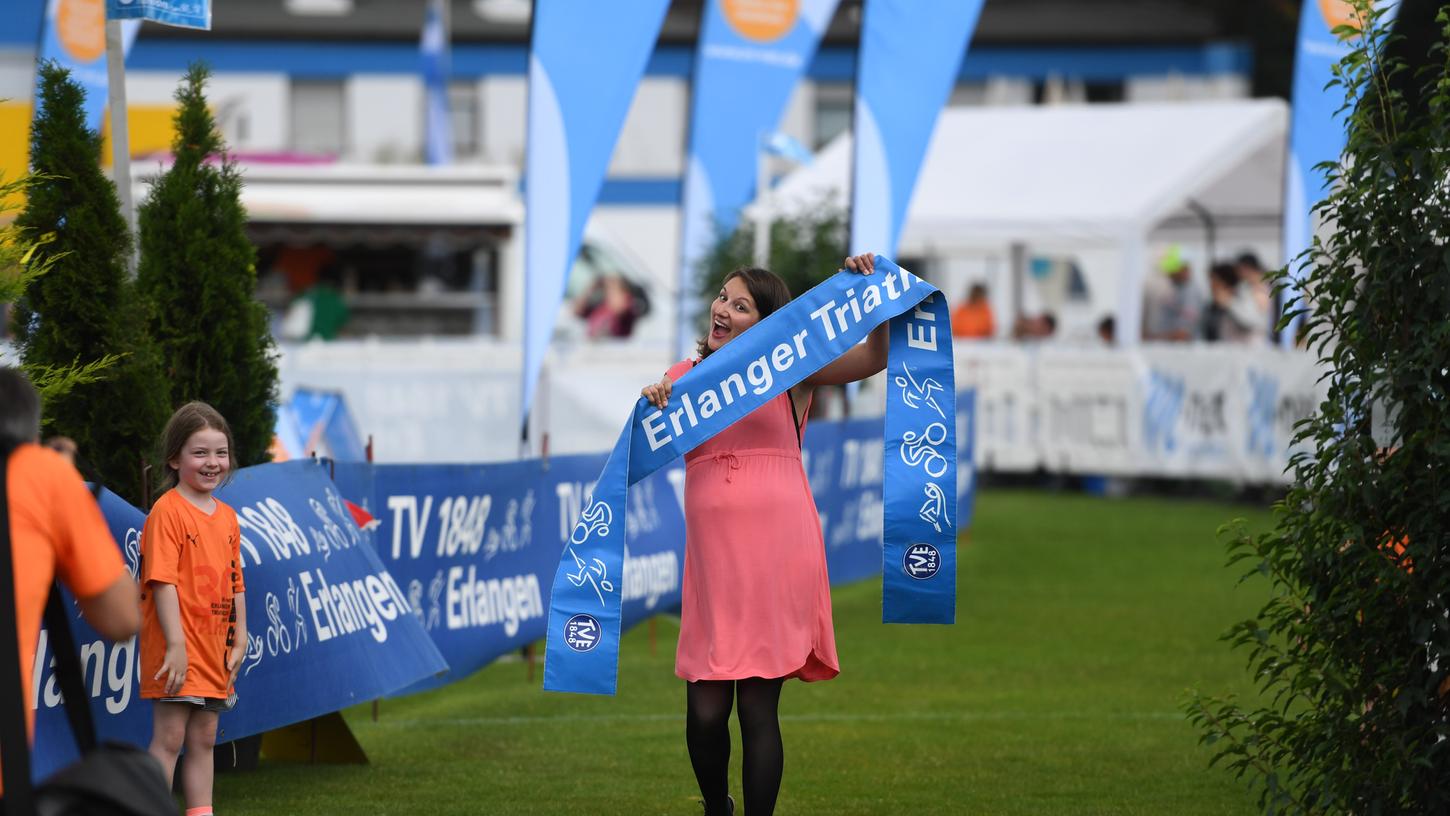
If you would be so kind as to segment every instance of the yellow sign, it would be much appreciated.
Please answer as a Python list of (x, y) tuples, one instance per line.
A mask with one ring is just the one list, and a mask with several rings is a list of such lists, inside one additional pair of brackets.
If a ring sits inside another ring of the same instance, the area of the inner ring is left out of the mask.
[(758, 42), (772, 42), (788, 34), (794, 27), (798, 16), (799, 0), (722, 0), (723, 13), (730, 25), (744, 38)]
[(54, 23), (58, 39), (62, 46), (77, 63), (89, 63), (99, 58), (105, 53), (105, 19), (104, 0), (59, 0)]

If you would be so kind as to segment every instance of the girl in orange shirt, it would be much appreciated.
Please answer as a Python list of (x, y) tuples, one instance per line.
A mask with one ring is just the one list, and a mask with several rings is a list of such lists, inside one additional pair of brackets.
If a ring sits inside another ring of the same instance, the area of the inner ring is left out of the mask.
[(142, 539), (141, 697), (154, 701), (151, 753), (161, 762), (170, 784), (183, 745), (182, 786), (189, 816), (212, 815), (213, 753), (219, 714), (235, 706), (234, 683), (247, 649), (244, 587), (240, 563), (240, 533), (236, 513), (212, 495), (231, 472), (232, 435), (224, 418), (206, 403), (191, 402), (175, 411), (161, 437), (167, 480), (175, 486), (158, 499), (147, 518)]

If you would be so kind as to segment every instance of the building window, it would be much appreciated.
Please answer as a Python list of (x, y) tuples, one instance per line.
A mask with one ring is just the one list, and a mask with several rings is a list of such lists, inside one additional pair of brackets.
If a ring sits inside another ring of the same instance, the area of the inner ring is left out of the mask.
[(451, 125), (453, 152), (456, 159), (473, 158), (480, 154), (480, 91), (474, 82), (454, 82), (449, 85), (448, 91), (449, 113)]
[(851, 83), (821, 83), (815, 85), (815, 104), (813, 149), (818, 150), (837, 136), (850, 129), (852, 121), (853, 95)]
[(345, 146), (345, 119), (344, 86), (341, 80), (293, 80), (291, 87), (291, 141), (293, 149), (299, 152), (338, 155), (343, 154)]

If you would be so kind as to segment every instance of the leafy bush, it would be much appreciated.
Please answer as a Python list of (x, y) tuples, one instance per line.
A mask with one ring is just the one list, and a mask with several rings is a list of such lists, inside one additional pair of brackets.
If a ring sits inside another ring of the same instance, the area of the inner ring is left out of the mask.
[(76, 440), (82, 460), (90, 464), (105, 484), (134, 504), (142, 503), (142, 466), (149, 462), (168, 412), (165, 386), (153, 344), (145, 331), (146, 311), (125, 268), (132, 243), (120, 212), (116, 189), (99, 167), (99, 134), (86, 128), (82, 106), (84, 90), (58, 65), (48, 62), (39, 68), (40, 104), (31, 127), (30, 152), (32, 170), (25, 207), (14, 224), (23, 236), (40, 236), (28, 263), (47, 271), (26, 281), (12, 316), (12, 327), (24, 366), (32, 372), (56, 372), (77, 366), (94, 374), (98, 366), (106, 369), (106, 376), (73, 383), (68, 392), (50, 395), (43, 414), (43, 434), (62, 434)]
[(138, 272), (139, 287), (153, 306), (150, 329), (160, 348), (172, 407), (195, 399), (211, 403), (227, 420), (234, 434), (233, 465), (253, 465), (271, 460), (268, 451), (274, 430), (278, 375), (265, 305), (254, 299), (256, 251), (245, 234), (246, 214), (240, 202), (242, 178), (229, 158), (204, 95), (209, 72), (203, 65), (192, 65), (175, 95), (180, 107), (175, 118), (174, 163), (155, 180), (138, 213), (142, 257)]
[(1262, 698), (1250, 708), (1232, 699), (1194, 697), (1187, 707), (1215, 758), (1255, 785), (1267, 813), (1450, 813), (1450, 448), (1450, 255), (1446, 185), (1450, 163), (1450, 12), (1439, 12), (1441, 39), (1411, 101), (1402, 90), (1409, 72), (1403, 59), (1387, 50), (1387, 25), (1361, 1), (1366, 26), (1356, 48), (1336, 69), (1336, 84), (1345, 92), (1348, 141), (1344, 162), (1324, 166), (1334, 192), (1316, 208), (1328, 229), (1308, 251), (1305, 293), (1290, 313), (1304, 316), (1305, 339), (1327, 372), (1328, 399), (1297, 428), (1292, 487), (1279, 507), (1277, 529), (1259, 537), (1235, 535), (1230, 560), (1251, 565), (1248, 577), (1266, 577), (1272, 595), (1255, 618), (1235, 625), (1224, 638), (1245, 652)]

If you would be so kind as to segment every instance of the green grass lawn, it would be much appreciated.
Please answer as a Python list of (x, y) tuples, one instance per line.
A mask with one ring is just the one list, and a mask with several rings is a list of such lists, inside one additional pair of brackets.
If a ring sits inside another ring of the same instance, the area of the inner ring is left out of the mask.
[[(787, 683), (781, 705), (787, 764), (777, 814), (1247, 814), (1257, 812), (1245, 784), (1214, 768), (1179, 707), (1186, 690), (1251, 692), (1241, 658), (1216, 640), (1221, 632), (1259, 606), (1263, 585), (1237, 588), (1215, 530), (1222, 522), (1243, 515), (1260, 530), (1269, 524), (1268, 513), (1223, 504), (1149, 499), (1110, 500), (1036, 492), (989, 492), (979, 496), (974, 529), (961, 552), (956, 626), (882, 626), (879, 581), (836, 587), (833, 598), (842, 675), (829, 683)], [(498, 662), (475, 676), (435, 692), (383, 703), (377, 723), (366, 706), (347, 711), (347, 719), (371, 760), (368, 766), (310, 766), (263, 762), (259, 771), (218, 776), (216, 799), (223, 814), (698, 814), (697, 795), (683, 739), (684, 684), (672, 675), (676, 623), (661, 618), (653, 652), (645, 625), (624, 638), (618, 697), (544, 694), (519, 662)], [(739, 799), (737, 731), (731, 786)]]

